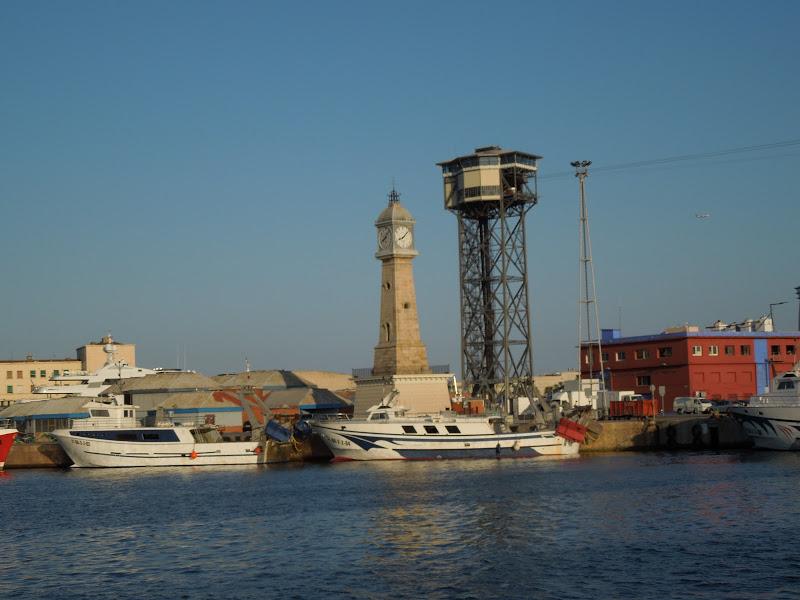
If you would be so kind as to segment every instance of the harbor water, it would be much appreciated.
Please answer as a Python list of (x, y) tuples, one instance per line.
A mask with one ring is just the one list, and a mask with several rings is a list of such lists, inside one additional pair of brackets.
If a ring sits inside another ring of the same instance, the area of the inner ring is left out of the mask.
[(571, 459), (353, 463), (234, 468), (223, 467), (103, 470), (17, 470), (0, 476), (0, 598), (555, 598), (800, 598), (800, 555), (794, 533), (800, 520), (800, 453), (742, 452), (713, 453), (641, 453), (594, 455)]

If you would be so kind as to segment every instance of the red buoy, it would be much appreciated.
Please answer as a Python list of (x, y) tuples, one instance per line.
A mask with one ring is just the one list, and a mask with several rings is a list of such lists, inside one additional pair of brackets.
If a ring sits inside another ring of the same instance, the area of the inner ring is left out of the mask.
[(194, 460), (195, 459), (197, 458), (198, 454), (195, 450), (192, 450), (191, 454), (190, 452), (190, 459)]

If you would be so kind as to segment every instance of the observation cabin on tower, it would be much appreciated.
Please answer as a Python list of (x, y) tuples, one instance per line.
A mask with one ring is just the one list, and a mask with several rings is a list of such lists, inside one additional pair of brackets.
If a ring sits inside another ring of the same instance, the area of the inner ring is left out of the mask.
[[(474, 154), (462, 156), (436, 164), (442, 168), (444, 179), (444, 193), (445, 209), (474, 211), (480, 203), (490, 203), (485, 208), (489, 209), (504, 200), (513, 203), (537, 203), (536, 182), (537, 162), (542, 156), (511, 150), (505, 150), (497, 146), (489, 146), (476, 149)], [(529, 186), (532, 178), (533, 189)]]
[(509, 413), (516, 413), (515, 401), (520, 398), (533, 399), (533, 368), (528, 287), (525, 218), (527, 211), (537, 203), (537, 162), (541, 156), (495, 146), (476, 148), (474, 153), (438, 163), (443, 172), (445, 208), (457, 216), (458, 224), (461, 321), (462, 374), (465, 392), (473, 397), (485, 398), (490, 404), (503, 405)]

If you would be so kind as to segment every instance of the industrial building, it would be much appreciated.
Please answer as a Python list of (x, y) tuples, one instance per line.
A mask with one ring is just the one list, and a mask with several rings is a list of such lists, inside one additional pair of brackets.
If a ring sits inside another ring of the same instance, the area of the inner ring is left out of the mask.
[(582, 377), (589, 377), (589, 347), (593, 354), (594, 376), (600, 375), (601, 363), (607, 389), (632, 391), (662, 401), (660, 391), (663, 385), (663, 411), (670, 412), (675, 397), (701, 395), (713, 400), (744, 400), (767, 389), (772, 378), (777, 374), (791, 369), (798, 360), (797, 352), (800, 348), (800, 331), (780, 332), (771, 331), (771, 325), (759, 331), (751, 325), (744, 327), (731, 327), (719, 322), (705, 331), (694, 325), (668, 329), (659, 334), (629, 337), (622, 337), (617, 329), (603, 329), (601, 338), (600, 353), (596, 344), (582, 344), (581, 353)]

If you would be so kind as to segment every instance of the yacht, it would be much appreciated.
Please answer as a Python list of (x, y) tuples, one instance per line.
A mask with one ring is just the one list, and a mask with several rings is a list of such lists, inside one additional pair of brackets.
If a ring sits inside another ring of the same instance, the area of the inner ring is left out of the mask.
[(225, 441), (215, 426), (208, 424), (189, 426), (169, 424), (155, 427), (141, 427), (137, 424), (134, 406), (90, 401), (85, 406), (91, 416), (87, 419), (75, 420), (71, 428), (55, 430), (52, 434), (73, 462), (73, 467), (132, 467), (234, 465), (256, 465), (264, 462), (264, 448), (258, 439), (244, 442)]
[(309, 421), (313, 431), (319, 435), (334, 456), (333, 461), (412, 459), (479, 458), (506, 458), (578, 455), (579, 443), (561, 436), (552, 430), (519, 432), (511, 431), (503, 416), (468, 416), (447, 412), (429, 415), (411, 413), (401, 406), (394, 406), (395, 391), (377, 405), (370, 408), (365, 419), (352, 419), (346, 415), (317, 416)]
[(800, 450), (800, 362), (793, 369), (774, 378), (769, 391), (759, 395), (752, 396), (746, 405), (728, 407), (727, 412), (740, 422), (756, 448), (780, 450)]
[(34, 394), (51, 395), (65, 395), (89, 397), (98, 397), (115, 382), (119, 380), (142, 377), (159, 372), (154, 370), (130, 366), (124, 362), (115, 360), (116, 347), (109, 334), (103, 349), (107, 356), (105, 364), (94, 372), (80, 371), (67, 372), (51, 377), (52, 385), (35, 386), (32, 391)]

